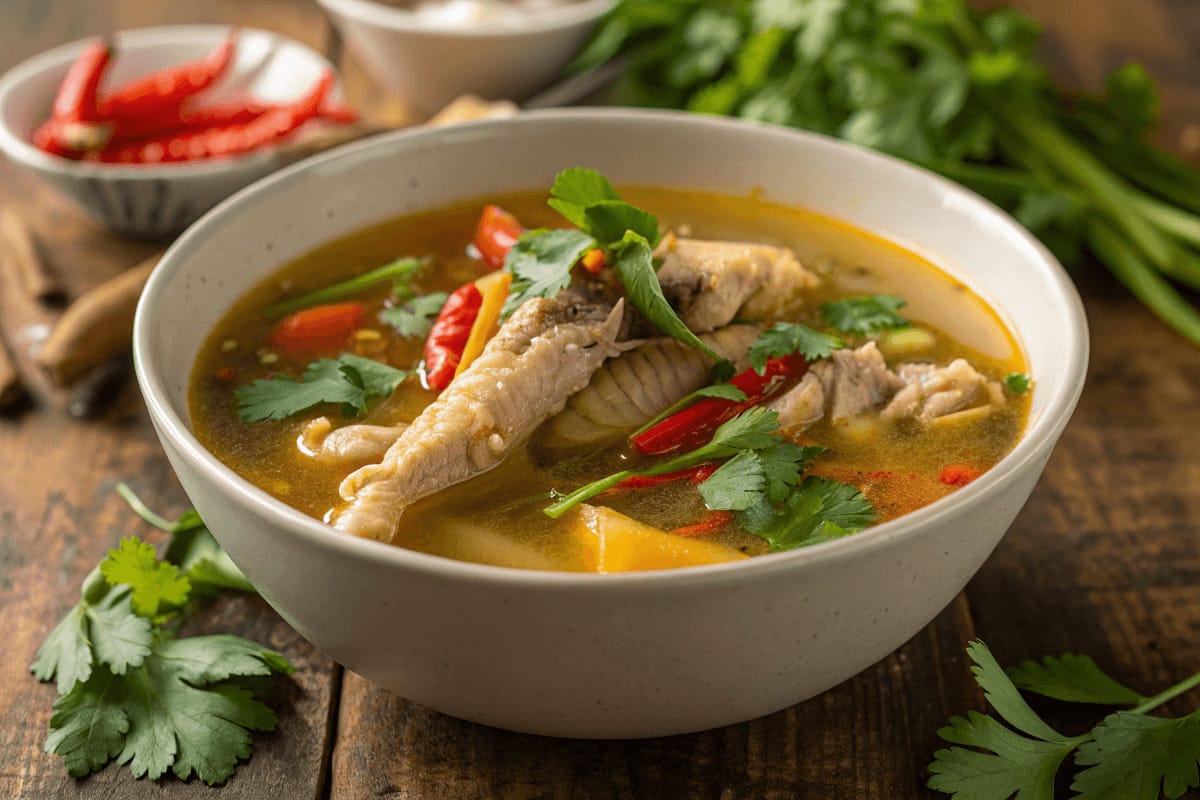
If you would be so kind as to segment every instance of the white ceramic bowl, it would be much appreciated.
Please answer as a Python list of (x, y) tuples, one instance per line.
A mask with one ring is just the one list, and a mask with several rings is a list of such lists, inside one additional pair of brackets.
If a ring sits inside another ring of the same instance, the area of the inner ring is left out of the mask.
[[(66, 44), (29, 59), (0, 76), (0, 150), (15, 163), (44, 177), (102, 225), (118, 233), (143, 238), (163, 238), (177, 233), (221, 200), (281, 166), (269, 148), (236, 158), (161, 165), (119, 165), (78, 162), (45, 153), (31, 144), (32, 132), (47, 119), (61, 80), (89, 39)], [(290, 101), (311, 87), (323, 70), (332, 68), (328, 61), (310, 48), (273, 32), (242, 28), (239, 35), (236, 60), (220, 83), (207, 96), (217, 101), (248, 95), (270, 102)], [(229, 35), (230, 26), (190, 25), (154, 27), (121, 32), (115, 36), (116, 57), (105, 85), (111, 87), (153, 71), (202, 57)]]
[[(154, 425), (184, 487), (212, 531), (271, 604), (305, 637), (364, 677), (417, 702), (458, 717), (520, 731), (571, 737), (645, 737), (700, 730), (753, 718), (807, 699), (867, 667), (910, 638), (952, 600), (995, 547), (1033, 488), (1081, 392), (1087, 360), (1087, 328), (1079, 298), (1062, 269), (1042, 246), (1000, 210), (954, 184), (895, 160), (822, 137), (710, 117), (635, 111), (569, 110), (372, 139), (288, 169), (227, 201), (194, 226), (171, 248), (150, 280), (138, 309), (133, 342), (138, 376)], [(230, 304), (285, 262), (329, 241), (386, 218), (513, 190), (546, 188), (559, 170), (576, 164), (599, 169), (616, 182), (747, 194), (761, 186), (767, 199), (817, 209), (929, 254), (991, 303), (1020, 336), (1036, 386), (1028, 431), (1012, 452), (976, 482), (923, 509), (843, 540), (732, 564), (679, 570), (603, 576), (514, 570), (457, 562), (344, 535), (268, 496), (224, 466), (189, 432), (186, 396), (189, 372), (202, 342)]]
[(434, 27), (417, 19), (411, 12), (368, 0), (318, 0), (338, 26), (347, 44), (371, 75), (381, 84), (420, 113), (432, 114), (460, 95), (470, 93), (485, 98), (520, 101), (547, 85), (573, 56), (600, 15), (613, 5), (614, 0), (583, 0), (559, 9), (531, 14), (520, 26), (476, 25), (461, 27)]

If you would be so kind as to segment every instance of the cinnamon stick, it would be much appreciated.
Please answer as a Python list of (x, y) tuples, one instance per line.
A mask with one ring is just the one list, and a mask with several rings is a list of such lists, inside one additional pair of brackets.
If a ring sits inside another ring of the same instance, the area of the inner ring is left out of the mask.
[(26, 393), (6, 343), (0, 338), (0, 411), (5, 411), (18, 405), (24, 398)]
[(0, 258), (7, 260), (26, 294), (37, 301), (45, 303), (58, 303), (65, 299), (65, 293), (59, 280), (49, 269), (39, 254), (35, 240), (27, 225), (12, 209), (5, 209), (0, 216)]
[(58, 385), (67, 385), (96, 366), (130, 350), (135, 309), (143, 287), (162, 254), (158, 253), (82, 295), (66, 309), (36, 357), (38, 363)]

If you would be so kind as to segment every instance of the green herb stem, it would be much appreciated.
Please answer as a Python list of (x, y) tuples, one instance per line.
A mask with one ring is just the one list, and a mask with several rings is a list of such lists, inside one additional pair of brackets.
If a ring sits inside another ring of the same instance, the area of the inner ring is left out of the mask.
[(1136, 192), (1130, 194), (1130, 202), (1142, 216), (1162, 230), (1200, 248), (1200, 216), (1180, 208), (1161, 201), (1151, 196)]
[(1094, 221), (1088, 227), (1089, 243), (1094, 252), (1108, 265), (1113, 274), (1161, 320), (1167, 325), (1196, 344), (1200, 346), (1200, 314), (1168, 283), (1160, 277), (1139, 258), (1138, 254), (1102, 222)]
[(544, 513), (548, 516), (556, 519), (575, 506), (611, 488), (627, 478), (640, 474), (633, 470), (625, 470), (588, 484), (570, 493), (557, 502), (543, 509)]
[(409, 257), (405, 257), (336, 284), (308, 292), (293, 298), (278, 302), (263, 309), (262, 314), (267, 320), (271, 321), (312, 306), (346, 299), (382, 283), (408, 280), (426, 264), (428, 260)]
[(1198, 672), (1183, 681), (1154, 696), (1147, 699), (1140, 705), (1132, 709), (1129, 713), (1140, 714), (1145, 714), (1190, 691), (1200, 685), (1200, 672)]
[(123, 482), (117, 484), (116, 491), (126, 502), (134, 512), (146, 522), (154, 527), (166, 532), (176, 532), (178, 525), (157, 514), (146, 506), (127, 484)]

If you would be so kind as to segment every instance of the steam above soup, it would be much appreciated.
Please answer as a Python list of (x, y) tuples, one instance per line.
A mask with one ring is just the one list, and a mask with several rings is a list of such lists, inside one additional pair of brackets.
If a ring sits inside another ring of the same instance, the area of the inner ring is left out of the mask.
[(965, 287), (911, 253), (832, 220), (763, 202), (690, 192), (630, 188), (620, 195), (596, 172), (574, 168), (558, 176), (548, 206), (533, 193), (510, 195), (383, 224), (307, 255), (252, 291), (217, 325), (194, 369), (190, 400), (195, 433), (220, 459), (266, 491), (344, 532), (454, 558), (512, 567), (612, 572), (718, 563), (838, 539), (933, 502), (975, 479), (1011, 449), (1026, 422), (1029, 389), (1019, 348), (991, 310)]

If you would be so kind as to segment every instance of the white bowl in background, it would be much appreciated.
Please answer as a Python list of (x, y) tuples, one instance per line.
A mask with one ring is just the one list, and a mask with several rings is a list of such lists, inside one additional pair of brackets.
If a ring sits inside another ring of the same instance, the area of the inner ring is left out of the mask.
[[(695, 731), (754, 718), (808, 699), (864, 669), (913, 636), (953, 599), (992, 551), (1028, 497), (1075, 406), (1083, 384), (1089, 346), (1080, 298), (1063, 270), (1044, 247), (1002, 211), (957, 185), (899, 161), (816, 135), (712, 117), (661, 112), (581, 109), (519, 115), (510, 119), (381, 136), (296, 165), (243, 191), (208, 214), (172, 246), (147, 284), (136, 315), (134, 347), (138, 378), (156, 430), (184, 488), (216, 537), (268, 600), (303, 636), (364, 677), (413, 701), (461, 718), (519, 731), (570, 737), (646, 737)], [(729, 564), (669, 571), (600, 575), (526, 571), (458, 562), (343, 534), (288, 506), (241, 478), (199, 443), (188, 427), (187, 389), (192, 364), (210, 332), (231, 304), (283, 264), (323, 244), (392, 217), (516, 190), (547, 188), (559, 170), (578, 165), (599, 169), (616, 183), (703, 190), (743, 196), (761, 188), (764, 198), (825, 213), (927, 254), (995, 307), (1023, 346), (1035, 386), (1028, 429), (1012, 451), (975, 482), (918, 511), (838, 541)]]
[[(30, 142), (34, 130), (49, 117), (55, 95), (69, 67), (93, 37), (48, 50), (12, 68), (0, 78), (0, 150), (16, 164), (45, 178), (104, 227), (120, 234), (156, 239), (176, 234), (221, 200), (281, 166), (269, 148), (232, 158), (154, 165), (128, 165), (79, 162), (45, 153)], [(324, 70), (334, 68), (323, 56), (302, 44), (270, 31), (240, 28), (236, 58), (228, 72), (205, 97), (218, 101), (249, 95), (268, 102), (287, 102), (305, 93)], [(115, 36), (115, 55), (105, 87), (112, 87), (142, 75), (202, 57), (230, 34), (230, 26), (180, 25), (122, 31)], [(333, 95), (340, 98), (340, 88), (334, 87)]]
[(555, 9), (530, 13), (520, 26), (503, 26), (492, 23), (457, 26), (433, 26), (411, 12), (370, 0), (317, 0), (332, 18), (347, 44), (375, 80), (421, 114), (432, 114), (462, 94), (474, 94), (489, 100), (507, 99), (519, 102), (550, 83), (574, 55), (599, 17), (612, 6), (615, 0), (583, 0)]

